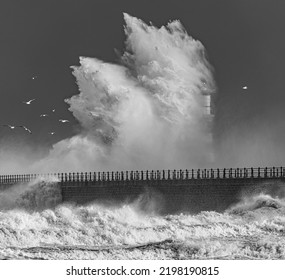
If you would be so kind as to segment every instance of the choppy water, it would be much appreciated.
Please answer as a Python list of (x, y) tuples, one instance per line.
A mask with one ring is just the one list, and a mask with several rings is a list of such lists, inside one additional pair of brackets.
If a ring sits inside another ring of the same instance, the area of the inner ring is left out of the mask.
[(160, 216), (153, 213), (147, 214), (141, 211), (139, 200), (127, 205), (113, 207), (96, 204), (92, 204), (85, 206), (78, 206), (61, 203), (60, 190), (56, 182), (46, 182), (41, 180), (25, 185), (19, 185), (0, 192), (0, 259), (285, 259), (285, 202), (281, 198), (273, 197), (260, 193), (245, 199), (224, 213), (210, 212), (202, 212), (196, 215), (184, 213), (177, 215), (170, 215)]

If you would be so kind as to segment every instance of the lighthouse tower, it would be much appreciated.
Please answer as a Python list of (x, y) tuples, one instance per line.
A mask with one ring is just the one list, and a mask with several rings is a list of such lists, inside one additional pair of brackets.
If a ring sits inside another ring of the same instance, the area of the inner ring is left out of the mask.
[(213, 142), (212, 125), (213, 124), (214, 112), (212, 102), (211, 94), (208, 92), (203, 92), (203, 102), (204, 114), (206, 119), (206, 123), (208, 134), (209, 153), (209, 162), (210, 164), (214, 162)]
[(203, 94), (204, 104), (204, 111), (205, 115), (209, 116), (210, 118), (213, 117), (213, 112), (211, 104), (211, 95), (209, 94)]

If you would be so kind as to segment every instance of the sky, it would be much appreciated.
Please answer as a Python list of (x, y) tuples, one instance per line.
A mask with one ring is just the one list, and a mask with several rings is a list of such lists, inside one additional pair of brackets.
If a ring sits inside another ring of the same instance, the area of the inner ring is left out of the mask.
[[(214, 76), (217, 88), (214, 100), (215, 108), (214, 137), (217, 150), (221, 150), (222, 163), (233, 165), (243, 164), (280, 165), (284, 159), (285, 115), (284, 79), (285, 43), (284, 29), (285, 23), (284, 13), (285, 1), (253, 0), (185, 0), (176, 1), (86, 0), (35, 1), (31, 0), (23, 1), (5, 0), (1, 2), (0, 19), (0, 33), (1, 37), (0, 52), (0, 92), (1, 96), (0, 115), (1, 124), (25, 125), (33, 131), (31, 135), (22, 130), (13, 131), (6, 127), (0, 127), (0, 143), (2, 147), (8, 144), (10, 149), (21, 150), (23, 141), (32, 153), (37, 150), (45, 151), (60, 140), (73, 136), (80, 130), (78, 122), (73, 116), (64, 100), (78, 93), (78, 88), (70, 66), (79, 65), (79, 56), (95, 57), (108, 62), (118, 62), (118, 57), (114, 49), (122, 52), (125, 38), (123, 13), (125, 12), (157, 27), (167, 24), (171, 20), (180, 20), (190, 36), (202, 42), (207, 51), (208, 58), (214, 69)], [(32, 105), (26, 105), (21, 102), (36, 98)], [(69, 123), (60, 123), (58, 119), (69, 119)], [(40, 118), (40, 114), (49, 114), (49, 118)], [(249, 151), (256, 155), (256, 161)], [(247, 90), (243, 90), (242, 86), (248, 86)]]

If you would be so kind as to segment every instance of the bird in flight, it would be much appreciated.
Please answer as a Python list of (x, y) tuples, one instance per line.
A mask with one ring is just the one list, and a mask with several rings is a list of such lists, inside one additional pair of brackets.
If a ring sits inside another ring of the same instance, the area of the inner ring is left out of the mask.
[(59, 119), (60, 122), (64, 123), (69, 122), (69, 120)]
[(55, 112), (55, 109), (52, 109), (52, 112)]
[(40, 117), (47, 117), (49, 115), (47, 114), (41, 114)]
[(32, 134), (32, 131), (25, 126), (21, 125), (16, 127), (21, 127), (25, 129), (25, 130), (31, 134)]
[(53, 135), (55, 134), (55, 132), (51, 132), (48, 134)]
[(11, 129), (16, 129), (14, 128), (19, 127), (23, 128), (31, 134), (32, 133), (31, 130), (26, 127), (27, 126), (20, 125), (14, 126), (16, 125), (10, 125), (4, 124), (6, 125), (2, 125), (0, 126), (5, 126), (10, 128)]
[(24, 104), (30, 105), (32, 101), (33, 103), (33, 101), (37, 99), (32, 99), (28, 101), (23, 101)]
[(247, 90), (249, 88), (247, 86), (243, 86), (242, 88), (243, 90)]
[(10, 128), (11, 129), (15, 129), (17, 127), (15, 126), (5, 124), (0, 126), (5, 126)]

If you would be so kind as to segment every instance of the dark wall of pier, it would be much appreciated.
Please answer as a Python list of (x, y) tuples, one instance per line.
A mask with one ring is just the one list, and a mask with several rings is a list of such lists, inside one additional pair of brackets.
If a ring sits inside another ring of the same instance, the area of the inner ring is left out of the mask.
[(155, 210), (163, 214), (185, 212), (197, 213), (201, 211), (223, 211), (227, 209), (232, 205), (240, 201), (242, 195), (247, 196), (256, 192), (261, 192), (270, 194), (273, 196), (283, 196), (281, 185), (285, 185), (283, 178), (230, 178), (216, 179), (199, 179), (155, 180), (145, 180), (137, 181), (133, 180), (125, 181), (85, 182), (65, 183), (62, 187), (62, 193), (63, 201), (75, 202), (80, 204), (84, 204), (92, 202), (106, 203), (111, 205), (129, 202), (137, 202), (140, 207), (147, 211)]
[(145, 211), (155, 211), (163, 214), (185, 212), (197, 213), (201, 211), (223, 211), (240, 201), (242, 196), (249, 196), (255, 193), (263, 192), (272, 196), (285, 197), (285, 167), (269, 167), (259, 168), (237, 168), (184, 170), (140, 171), (72, 173), (42, 174), (6, 175), (0, 175), (0, 191), (19, 183), (24, 184), (34, 181), (38, 179), (43, 180), (58, 179), (61, 189), (63, 202), (73, 202), (79, 204), (84, 204), (93, 202), (106, 203), (112, 205), (124, 203), (133, 203)]

